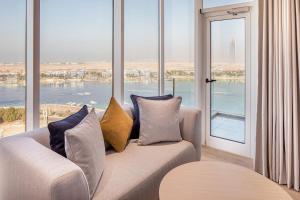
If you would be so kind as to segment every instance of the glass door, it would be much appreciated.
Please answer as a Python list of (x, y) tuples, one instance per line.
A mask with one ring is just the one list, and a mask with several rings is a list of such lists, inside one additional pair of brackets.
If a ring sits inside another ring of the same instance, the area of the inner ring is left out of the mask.
[(248, 87), (248, 75), (249, 61), (248, 56), (249, 52), (248, 29), (248, 16), (244, 14), (235, 16), (221, 16), (209, 18), (207, 22), (208, 36), (208, 65), (206, 82), (207, 86), (207, 133), (206, 137), (207, 143), (211, 147), (246, 156), (250, 156), (250, 137), (248, 129), (248, 100), (250, 97)]

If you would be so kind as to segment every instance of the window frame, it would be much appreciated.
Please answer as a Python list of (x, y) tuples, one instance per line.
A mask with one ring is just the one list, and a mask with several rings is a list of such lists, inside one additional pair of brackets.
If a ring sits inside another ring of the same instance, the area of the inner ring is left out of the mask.
[[(203, 30), (205, 35), (207, 31), (206, 18), (212, 18), (226, 15), (230, 14), (234, 14), (234, 12), (245, 13), (249, 15), (249, 31), (245, 34), (249, 34), (249, 55), (250, 59), (248, 75), (249, 75), (248, 80), (249, 81), (248, 85), (250, 93), (249, 98), (248, 106), (250, 110), (248, 111), (249, 129), (250, 134), (251, 132), (250, 141), (250, 153), (246, 156), (253, 158), (255, 157), (256, 131), (256, 125), (257, 117), (256, 119), (257, 105), (257, 90), (258, 80), (257, 76), (258, 72), (258, 56), (257, 52), (258, 48), (258, 24), (259, 0), (254, 0), (251, 2), (231, 5), (211, 8), (203, 9), (200, 10), (201, 16), (200, 24), (197, 28)], [(206, 87), (205, 79), (207, 75), (207, 51), (199, 49), (202, 51), (199, 57), (203, 58), (202, 59), (201, 64), (201, 78), (202, 80), (199, 87), (199, 92), (204, 95), (198, 95), (200, 99), (200, 107), (202, 111), (202, 116), (206, 116), (202, 120), (202, 129), (201, 127), (202, 135), (202, 144), (207, 144), (208, 142), (206, 136), (208, 128), (208, 124), (206, 119), (208, 114), (208, 111), (206, 107), (207, 96), (206, 93)], [(208, 45), (202, 42), (206, 40), (206, 36), (202, 35), (201, 39), (201, 44), (200, 46), (206, 49)]]
[(245, 84), (244, 88), (245, 92), (244, 106), (245, 110), (245, 117), (244, 138), (244, 142), (235, 141), (231, 139), (226, 138), (222, 138), (218, 136), (212, 134), (211, 121), (211, 110), (212, 102), (211, 95), (212, 89), (211, 84), (206, 84), (206, 106), (207, 110), (205, 118), (206, 122), (206, 140), (208, 145), (212, 146), (216, 146), (225, 150), (229, 152), (233, 152), (238, 151), (242, 156), (250, 157), (251, 153), (251, 142), (250, 119), (250, 100), (251, 70), (250, 72), (251, 66), (251, 28), (250, 13), (248, 12), (246, 13), (241, 13), (235, 16), (227, 14), (228, 15), (224, 15), (209, 17), (207, 19), (207, 26), (206, 30), (207, 36), (207, 53), (206, 58), (207, 62), (206, 75), (207, 78), (211, 78), (212, 73), (211, 64), (212, 55), (211, 38), (211, 26), (213, 22), (219, 21), (219, 22), (228, 20), (243, 19), (245, 20), (245, 68)]

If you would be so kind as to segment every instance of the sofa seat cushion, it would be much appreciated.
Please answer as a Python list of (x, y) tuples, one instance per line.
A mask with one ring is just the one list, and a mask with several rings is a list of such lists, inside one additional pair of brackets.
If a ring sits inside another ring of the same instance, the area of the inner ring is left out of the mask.
[(176, 142), (160, 143), (147, 146), (138, 146), (136, 140), (131, 140), (127, 147), (122, 153), (108, 152), (106, 158), (106, 166), (99, 185), (93, 199), (97, 200), (110, 199), (128, 199), (132, 200), (139, 199), (147, 200), (148, 199), (158, 199), (159, 187), (161, 181), (165, 174), (174, 168), (182, 164), (196, 160), (196, 153), (194, 147), (191, 143), (186, 141)]

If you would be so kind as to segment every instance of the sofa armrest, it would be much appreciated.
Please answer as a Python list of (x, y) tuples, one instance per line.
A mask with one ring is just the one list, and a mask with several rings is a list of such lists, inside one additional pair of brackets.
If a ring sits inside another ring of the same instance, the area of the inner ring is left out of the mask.
[(198, 108), (181, 107), (180, 111), (180, 115), (182, 119), (182, 121), (180, 125), (181, 131), (182, 136), (184, 140), (191, 142), (194, 146), (196, 150), (197, 155), (197, 159), (200, 160), (201, 158), (201, 112)]
[(26, 137), (13, 137), (15, 136), (6, 138), (0, 140), (0, 199), (15, 200), (21, 199), (26, 200), (40, 199), (47, 200), (64, 200), (68, 199), (77, 200), (89, 200), (89, 191), (87, 182), (82, 170), (76, 165), (67, 159), (59, 155), (35, 141), (34, 139)]

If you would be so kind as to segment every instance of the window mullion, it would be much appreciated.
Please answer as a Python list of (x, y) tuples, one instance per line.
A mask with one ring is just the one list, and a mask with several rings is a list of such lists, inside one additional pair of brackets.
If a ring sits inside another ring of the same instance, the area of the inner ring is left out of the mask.
[(165, 69), (164, 50), (164, 0), (158, 0), (159, 2), (159, 42), (159, 51), (158, 49), (159, 56), (158, 54), (159, 62), (159, 73), (158, 77), (159, 89), (159, 95), (164, 95), (165, 91), (165, 86), (164, 75)]
[(123, 104), (124, 102), (124, 0), (114, 0), (113, 29), (113, 95), (117, 100)]
[(204, 41), (205, 41), (203, 33), (205, 32), (206, 28), (205, 29), (206, 25), (205, 21), (204, 16), (200, 14), (200, 11), (202, 7), (203, 1), (204, 0), (195, 0), (194, 9), (195, 24), (194, 35), (195, 44), (194, 49), (194, 57), (195, 59), (194, 64), (195, 72), (194, 76), (195, 80), (195, 92), (194, 99), (195, 97), (196, 106), (201, 108), (205, 108), (205, 94), (205, 89), (206, 85), (203, 80), (205, 80), (206, 77), (205, 72), (206, 72), (205, 67), (205, 58), (204, 60), (205, 54), (204, 49), (205, 46)]
[(27, 0), (26, 11), (26, 131), (29, 131), (39, 127), (39, 121), (40, 99), (40, 0)]

